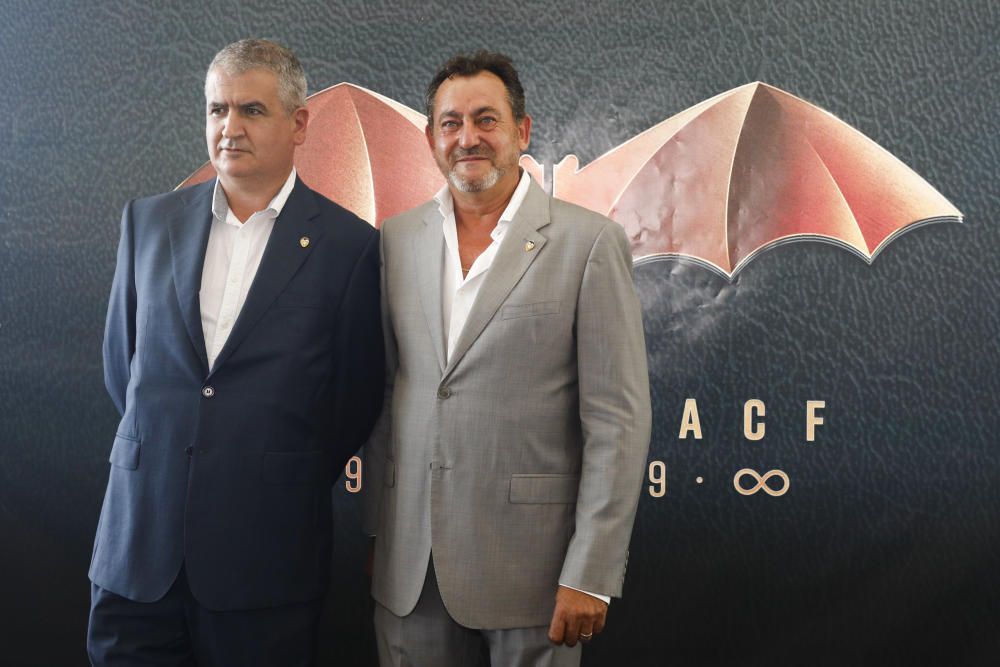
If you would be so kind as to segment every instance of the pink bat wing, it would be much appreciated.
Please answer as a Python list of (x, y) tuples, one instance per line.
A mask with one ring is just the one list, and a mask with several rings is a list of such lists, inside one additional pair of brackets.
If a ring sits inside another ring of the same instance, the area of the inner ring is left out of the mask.
[(635, 257), (684, 256), (697, 260), (730, 278), (762, 250), (790, 240), (813, 239), (831, 241), (854, 252), (870, 262), (893, 237), (921, 222), (937, 220), (961, 220), (961, 213), (922, 178), (864, 135), (824, 111), (774, 87), (755, 82), (729, 91), (679, 113), (580, 169), (572, 155), (554, 167), (554, 195), (606, 214), (622, 224), (630, 236)]

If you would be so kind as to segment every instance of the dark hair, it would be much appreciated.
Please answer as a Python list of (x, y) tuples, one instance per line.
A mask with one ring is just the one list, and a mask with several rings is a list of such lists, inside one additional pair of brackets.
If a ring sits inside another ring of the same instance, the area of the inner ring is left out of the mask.
[(480, 50), (470, 54), (460, 54), (452, 57), (437, 71), (427, 88), (425, 99), (426, 111), (429, 122), (433, 122), (434, 100), (437, 90), (443, 82), (454, 76), (469, 77), (484, 71), (489, 72), (500, 78), (506, 88), (508, 101), (512, 109), (515, 120), (519, 122), (525, 117), (525, 95), (516, 70), (511, 59), (507, 56), (499, 53)]

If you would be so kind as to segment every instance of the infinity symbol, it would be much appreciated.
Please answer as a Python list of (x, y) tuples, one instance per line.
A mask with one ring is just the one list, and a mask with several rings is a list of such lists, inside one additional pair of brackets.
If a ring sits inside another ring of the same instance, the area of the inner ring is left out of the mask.
[[(743, 495), (751, 495), (756, 493), (761, 490), (773, 497), (784, 495), (788, 491), (790, 484), (790, 480), (786, 473), (780, 470), (773, 470), (769, 471), (762, 476), (752, 469), (744, 468), (737, 472), (733, 480), (734, 486), (739, 493)], [(756, 485), (748, 489), (744, 489), (739, 482), (744, 475), (748, 475), (757, 481)], [(777, 477), (782, 480), (783, 485), (779, 490), (775, 490), (769, 487), (766, 483), (771, 477)]]

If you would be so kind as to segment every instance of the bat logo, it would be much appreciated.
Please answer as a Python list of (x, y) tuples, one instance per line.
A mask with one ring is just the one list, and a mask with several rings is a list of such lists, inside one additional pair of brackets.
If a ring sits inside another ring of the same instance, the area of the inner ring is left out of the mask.
[[(670, 117), (581, 168), (573, 154), (552, 167), (552, 195), (609, 216), (626, 228), (637, 263), (663, 258), (686, 258), (731, 279), (752, 259), (767, 249), (796, 240), (828, 241), (849, 250), (870, 264), (886, 245), (903, 232), (931, 222), (962, 222), (962, 213), (916, 173), (865, 135), (822, 109), (770, 85), (755, 82), (727, 91)], [(296, 152), (296, 168), (310, 186), (377, 226), (386, 218), (423, 203), (445, 184), (424, 141), (424, 115), (371, 91), (344, 82), (313, 95), (308, 99), (311, 121), (306, 143)], [(540, 183), (544, 183), (543, 166), (526, 154), (520, 164)], [(208, 162), (180, 185), (185, 186), (213, 178), (214, 171)]]

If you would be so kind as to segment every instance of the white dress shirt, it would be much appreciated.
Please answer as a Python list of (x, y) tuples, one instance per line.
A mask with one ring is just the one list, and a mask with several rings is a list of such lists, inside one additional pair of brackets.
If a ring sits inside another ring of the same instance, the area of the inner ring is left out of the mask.
[[(435, 195), (443, 220), (442, 227), (446, 248), (442, 272), (442, 323), (446, 338), (446, 363), (450, 358), (480, 289), (487, 278), (487, 273), (496, 255), (503, 238), (529, 190), (531, 176), (524, 170), (518, 184), (508, 204), (491, 234), (492, 242), (476, 259), (463, 279), (453, 199), (447, 185)], [(610, 604), (610, 597), (585, 591), (581, 591)]]
[(465, 277), (462, 270), (453, 200), (447, 185), (435, 195), (443, 220), (443, 233), (446, 245), (442, 281), (442, 306), (443, 328), (446, 339), (446, 362), (450, 358), (476, 298), (504, 236), (526, 195), (529, 188), (530, 178), (527, 172), (523, 172), (520, 180), (508, 204), (491, 234), (492, 242), (476, 259)]
[(199, 295), (202, 324), (210, 369), (227, 340), (245, 301), (260, 264), (268, 240), (274, 225), (295, 184), (296, 172), (293, 168), (281, 189), (264, 210), (253, 213), (246, 221), (241, 223), (231, 210), (224, 192), (217, 179), (214, 190), (212, 208), (213, 215), (203, 268)]

